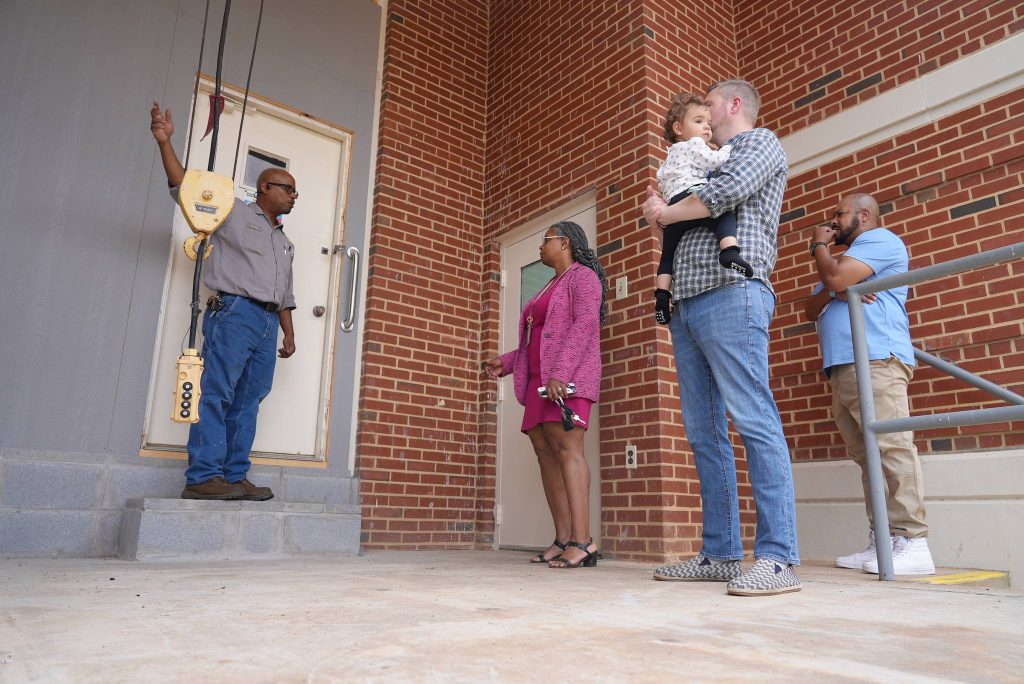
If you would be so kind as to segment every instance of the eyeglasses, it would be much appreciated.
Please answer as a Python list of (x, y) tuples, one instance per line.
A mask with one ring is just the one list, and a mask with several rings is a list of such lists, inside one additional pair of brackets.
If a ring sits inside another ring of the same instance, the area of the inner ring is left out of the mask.
[(556, 235), (554, 236), (545, 236), (542, 238), (541, 247), (545, 245), (547, 240), (554, 239), (567, 239), (563, 236)]
[(267, 185), (280, 187), (289, 195), (298, 196), (298, 192), (294, 185), (288, 184), (272, 182), (266, 181)]

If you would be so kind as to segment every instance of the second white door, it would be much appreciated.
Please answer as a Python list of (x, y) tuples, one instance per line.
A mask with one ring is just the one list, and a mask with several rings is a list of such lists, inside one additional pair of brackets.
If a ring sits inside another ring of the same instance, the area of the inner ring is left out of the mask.
[[(503, 548), (542, 548), (549, 545), (554, 534), (553, 525), (542, 487), (537, 460), (529, 440), (520, 430), (524, 410), (515, 398), (512, 378), (510, 374), (502, 379), (501, 400), (499, 404), (498, 465), (497, 501), (499, 516), (496, 535), (496, 545)], [(518, 338), (518, 319), (524, 303), (545, 285), (554, 272), (539, 261), (538, 248), (541, 236), (550, 225), (563, 220), (572, 220), (582, 227), (592, 248), (596, 245), (596, 212), (594, 195), (590, 194), (540, 218), (514, 232), (514, 237), (501, 246), (505, 285), (502, 292), (500, 341), (502, 352), (514, 348)], [(591, 414), (591, 424), (584, 437), (585, 456), (591, 471), (589, 528), (596, 542), (600, 545), (600, 472), (599, 407), (595, 405)]]

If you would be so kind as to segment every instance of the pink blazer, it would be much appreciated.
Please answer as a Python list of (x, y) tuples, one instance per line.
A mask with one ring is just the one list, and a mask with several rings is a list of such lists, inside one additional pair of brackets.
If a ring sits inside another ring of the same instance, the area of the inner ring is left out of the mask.
[[(541, 366), (541, 381), (545, 384), (553, 378), (566, 383), (574, 381), (577, 391), (576, 396), (596, 402), (599, 397), (601, 378), (600, 333), (601, 283), (593, 270), (577, 262), (571, 265), (552, 289), (542, 333), (540, 350)], [(526, 339), (526, 316), (537, 293), (524, 307), (519, 320), (519, 348), (501, 355), (502, 375), (513, 373), (515, 394), (519, 403), (525, 405), (527, 392), (537, 390), (528, 386), (528, 355)]]

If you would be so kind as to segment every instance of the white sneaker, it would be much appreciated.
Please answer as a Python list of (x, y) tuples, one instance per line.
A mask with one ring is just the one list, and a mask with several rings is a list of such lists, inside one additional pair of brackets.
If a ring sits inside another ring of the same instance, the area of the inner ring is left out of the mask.
[[(912, 538), (897, 536), (893, 540), (892, 554), (894, 575), (930, 575), (935, 574), (935, 568), (926, 537)], [(862, 568), (865, 573), (878, 574), (878, 564), (876, 558), (864, 563)]]
[[(874, 531), (869, 531), (869, 538), (867, 547), (862, 550), (846, 556), (838, 557), (835, 560), (835, 566), (840, 568), (855, 569), (862, 569), (866, 561), (877, 561), (877, 551)], [(890, 536), (889, 541), (891, 547), (892, 543), (892, 539)]]

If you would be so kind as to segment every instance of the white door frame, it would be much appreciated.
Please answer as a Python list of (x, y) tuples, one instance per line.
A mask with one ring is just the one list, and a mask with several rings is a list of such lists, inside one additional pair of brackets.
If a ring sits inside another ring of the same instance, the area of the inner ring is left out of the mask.
[[(496, 239), (501, 255), (501, 266), (503, 278), (513, 277), (506, 261), (507, 248), (559, 221), (570, 220), (582, 213), (595, 210), (597, 190), (590, 190), (550, 211), (507, 232)], [(502, 460), (505, 456), (503, 446), (506, 437), (516, 437), (505, 434), (503, 411), (508, 402), (515, 402), (516, 398), (509, 393), (502, 392), (499, 385), (500, 399), (496, 414), (495, 523), (495, 532), (492, 544), (494, 550), (501, 548), (518, 548), (514, 545), (501, 544), (502, 508)], [(590, 510), (590, 524), (592, 536), (600, 544), (601, 528), (600, 467), (592, 469), (592, 480)], [(502, 353), (514, 348), (519, 340), (500, 324), (504, 317), (505, 285), (501, 288), (499, 311), (499, 348)], [(599, 444), (599, 412), (596, 406), (591, 415), (592, 428)], [(596, 239), (591, 246), (596, 251)], [(525, 436), (517, 435), (519, 439), (527, 440)]]

